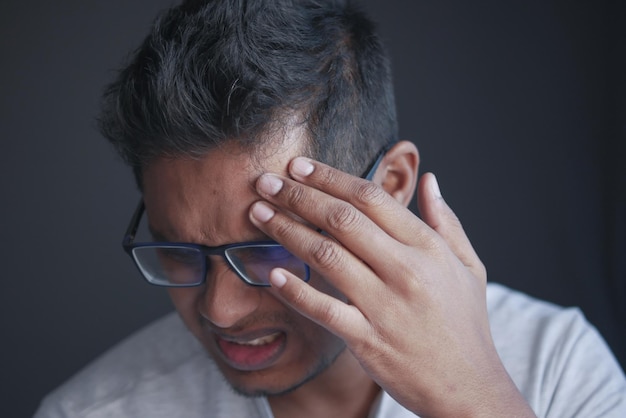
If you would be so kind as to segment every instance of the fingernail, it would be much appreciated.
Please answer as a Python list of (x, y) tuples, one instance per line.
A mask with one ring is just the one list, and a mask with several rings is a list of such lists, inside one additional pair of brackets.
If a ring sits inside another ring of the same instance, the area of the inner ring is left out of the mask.
[(435, 175), (433, 173), (433, 180), (431, 183), (431, 188), (432, 192), (436, 198), (442, 198), (442, 195), (439, 187), (438, 182)]
[(275, 270), (270, 273), (270, 284), (274, 287), (281, 288), (286, 284), (287, 280), (286, 276), (279, 270)]
[(279, 178), (273, 175), (269, 174), (265, 174), (259, 179), (258, 186), (259, 190), (262, 192), (272, 196), (277, 194), (283, 186), (283, 181)]
[(307, 158), (299, 157), (292, 162), (291, 169), (292, 174), (294, 174), (298, 176), (305, 177), (309, 175), (314, 171), (314, 167)]
[(274, 215), (275, 211), (264, 202), (256, 202), (251, 209), (251, 213), (254, 218), (260, 222), (264, 223), (270, 220)]

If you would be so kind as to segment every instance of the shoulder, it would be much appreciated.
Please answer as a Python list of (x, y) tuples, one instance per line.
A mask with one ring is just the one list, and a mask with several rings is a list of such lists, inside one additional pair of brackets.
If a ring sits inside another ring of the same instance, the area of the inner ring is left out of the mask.
[(576, 308), (564, 308), (548, 302), (534, 298), (528, 295), (495, 283), (489, 283), (487, 287), (487, 303), (490, 322), (495, 339), (502, 339), (502, 343), (520, 338), (528, 333), (535, 338), (548, 337), (555, 331), (562, 332), (567, 323), (573, 324), (579, 328), (586, 328), (587, 324), (581, 312)]
[(91, 417), (180, 416), (180, 408), (184, 406), (186, 417), (204, 416), (209, 406), (216, 416), (231, 416), (216, 413), (222, 409), (227, 410), (242, 408), (248, 412), (257, 407), (256, 402), (238, 402), (238, 397), (223, 380), (216, 366), (195, 338), (189, 333), (177, 314), (172, 313), (152, 323), (121, 342), (102, 355), (45, 398), (35, 417)]
[(503, 363), (514, 381), (539, 416), (619, 416), (626, 413), (626, 380), (621, 369), (607, 345), (594, 327), (589, 324), (578, 308), (563, 308), (496, 284), (489, 284), (487, 293), (490, 321), (494, 342)]

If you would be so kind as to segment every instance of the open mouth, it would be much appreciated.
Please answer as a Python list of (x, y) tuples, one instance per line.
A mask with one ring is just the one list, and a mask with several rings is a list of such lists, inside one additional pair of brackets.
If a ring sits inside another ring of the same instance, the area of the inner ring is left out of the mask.
[(259, 370), (270, 366), (280, 355), (284, 349), (286, 340), (286, 335), (282, 332), (276, 332), (247, 340), (243, 339), (233, 339), (222, 336), (217, 336), (216, 340), (226, 362), (233, 368), (246, 371)]
[(269, 344), (273, 342), (279, 338), (281, 333), (277, 332), (278, 333), (270, 334), (270, 335), (254, 339), (249, 341), (237, 342), (239, 344), (244, 345), (255, 346), (259, 346)]

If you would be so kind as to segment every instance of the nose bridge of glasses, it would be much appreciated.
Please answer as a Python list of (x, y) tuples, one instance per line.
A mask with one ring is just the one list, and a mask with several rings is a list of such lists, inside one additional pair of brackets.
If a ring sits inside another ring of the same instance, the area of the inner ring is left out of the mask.
[(240, 275), (234, 263), (230, 259), (227, 254), (228, 245), (223, 247), (211, 248), (205, 248), (204, 253), (205, 260), (207, 265), (205, 278), (207, 283), (211, 282), (212, 277), (221, 275), (225, 272), (229, 271), (238, 279), (245, 281)]
[(227, 272), (230, 272), (236, 275), (236, 271), (228, 259), (224, 251), (208, 251), (204, 254), (207, 265), (206, 272), (206, 281), (209, 282), (211, 281), (213, 277), (220, 276)]
[[(261, 296), (257, 288), (248, 285), (240, 279), (229, 262), (222, 258), (207, 269), (207, 275), (204, 289), (199, 308), (203, 317), (219, 327), (228, 328), (255, 310), (260, 303)], [(209, 256), (221, 258), (218, 254)]]

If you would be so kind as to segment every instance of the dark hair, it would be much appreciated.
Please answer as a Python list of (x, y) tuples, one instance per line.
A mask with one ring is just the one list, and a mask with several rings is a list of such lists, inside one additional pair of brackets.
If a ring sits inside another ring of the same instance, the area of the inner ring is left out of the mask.
[(354, 174), (362, 174), (370, 160), (381, 150), (397, 140), (397, 125), (390, 65), (381, 41), (375, 32), (374, 24), (350, 1), (316, 0), (198, 0), (186, 2), (168, 10), (157, 18), (149, 35), (134, 53), (130, 63), (120, 71), (116, 80), (105, 89), (99, 123), (100, 130), (133, 169), (141, 188), (141, 168), (156, 156), (200, 156), (226, 141), (236, 141), (246, 148), (253, 149), (264, 143), (263, 134), (284, 123), (287, 117), (295, 115), (304, 123), (309, 134), (307, 148), (310, 156)]

